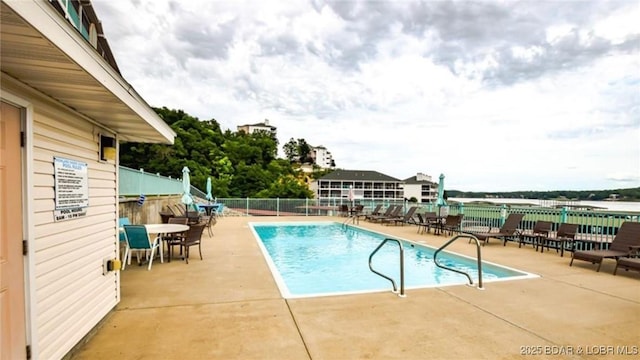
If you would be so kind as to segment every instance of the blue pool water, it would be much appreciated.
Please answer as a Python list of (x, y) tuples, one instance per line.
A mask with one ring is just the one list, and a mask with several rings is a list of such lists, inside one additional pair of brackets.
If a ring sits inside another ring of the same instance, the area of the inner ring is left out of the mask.
[[(389, 281), (371, 272), (368, 265), (369, 257), (372, 252), (388, 236), (352, 226), (347, 226), (335, 222), (251, 223), (250, 224), (284, 298), (392, 290), (392, 286)], [(405, 285), (407, 289), (414, 288), (465, 284), (469, 282), (464, 275), (439, 268), (432, 262), (435, 249), (403, 240), (405, 269)], [(373, 258), (372, 265), (376, 270), (393, 278), (400, 287), (399, 252), (397, 243), (388, 242)], [(483, 262), (483, 282), (532, 277), (534, 275), (497, 265)], [(438, 258), (441, 263), (468, 272), (477, 285), (477, 260), (443, 251)]]

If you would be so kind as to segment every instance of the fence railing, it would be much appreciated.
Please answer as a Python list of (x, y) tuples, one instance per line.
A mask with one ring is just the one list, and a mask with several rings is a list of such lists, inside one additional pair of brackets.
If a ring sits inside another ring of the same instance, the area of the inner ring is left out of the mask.
[[(532, 206), (480, 205), (470, 205), (458, 204), (440, 207), (434, 204), (415, 204), (404, 202), (377, 200), (357, 200), (358, 204), (364, 205), (365, 213), (370, 211), (378, 204), (382, 204), (384, 209), (390, 205), (403, 205), (405, 213), (411, 206), (418, 206), (417, 212), (435, 212), (441, 216), (463, 214), (461, 229), (464, 232), (482, 232), (500, 228), (509, 214), (514, 213), (520, 213), (525, 215), (520, 225), (520, 229), (524, 234), (531, 233), (537, 220), (551, 221), (554, 225), (552, 230), (556, 231), (561, 223), (569, 223), (578, 224), (577, 245), (579, 249), (589, 249), (595, 246), (607, 248), (622, 223), (626, 221), (640, 222), (640, 213), (600, 210), (573, 210), (567, 207), (563, 208), (549, 208)], [(217, 202), (224, 204), (225, 215), (248, 216), (329, 216), (336, 215), (339, 205), (352, 203), (344, 198), (322, 199), (267, 199), (245, 198), (218, 198)]]
[[(141, 169), (137, 170), (122, 166), (119, 166), (119, 192), (120, 196), (138, 196), (142, 194), (147, 195), (171, 195), (182, 194), (183, 190), (182, 185), (182, 180), (164, 176), (157, 174), (148, 173)], [(196, 197), (205, 198), (205, 193), (191, 185), (191, 194)]]
[[(391, 205), (402, 205), (405, 213), (411, 206), (418, 206), (417, 212), (435, 212), (441, 216), (463, 214), (461, 229), (463, 232), (486, 231), (500, 227), (510, 213), (520, 213), (525, 215), (519, 227), (524, 233), (531, 232), (537, 220), (553, 222), (555, 231), (561, 223), (571, 223), (579, 225), (577, 237), (581, 248), (591, 248), (595, 246), (607, 247), (624, 221), (640, 222), (640, 212), (628, 212), (601, 210), (577, 210), (570, 207), (558, 208), (537, 206), (495, 205), (470, 205), (458, 204), (441, 207), (434, 204), (420, 204), (382, 199), (359, 199), (354, 201), (364, 206), (365, 212), (369, 212), (379, 203), (385, 208)], [(218, 198), (217, 202), (223, 204), (225, 215), (248, 216), (335, 216), (340, 205), (349, 205), (353, 203), (344, 197), (323, 199), (270, 199), (248, 198)], [(121, 196), (158, 195), (175, 195), (183, 193), (181, 180), (120, 166), (119, 191)], [(200, 203), (206, 201), (204, 192), (192, 186), (191, 193)]]

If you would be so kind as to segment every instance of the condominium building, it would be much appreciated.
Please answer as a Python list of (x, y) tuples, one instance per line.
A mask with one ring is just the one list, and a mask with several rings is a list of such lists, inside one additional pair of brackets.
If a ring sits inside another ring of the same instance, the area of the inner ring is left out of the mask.
[(340, 169), (332, 172), (315, 181), (311, 184), (311, 188), (316, 194), (316, 198), (321, 199), (325, 199), (348, 198), (350, 188), (353, 188), (356, 199), (362, 199), (376, 201), (380, 200), (399, 201), (404, 200), (403, 181), (398, 179), (375, 171), (357, 170), (344, 170)]
[(249, 124), (241, 125), (237, 126), (237, 131), (242, 131), (248, 134), (251, 134), (257, 131), (264, 131), (273, 134), (275, 137), (277, 134), (277, 128), (269, 124), (269, 120), (265, 119), (263, 123)]
[(404, 197), (409, 199), (414, 198), (420, 203), (425, 203), (434, 202), (437, 197), (438, 184), (433, 182), (431, 176), (423, 173), (417, 173), (417, 174), (404, 180)]
[(330, 151), (327, 150), (325, 146), (320, 145), (312, 148), (311, 154), (311, 158), (314, 160), (314, 164), (323, 169), (330, 169), (335, 168), (335, 162)]

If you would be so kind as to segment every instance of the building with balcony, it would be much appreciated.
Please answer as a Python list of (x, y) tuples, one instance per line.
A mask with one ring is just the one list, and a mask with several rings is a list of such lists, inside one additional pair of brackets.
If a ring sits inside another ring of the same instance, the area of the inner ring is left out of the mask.
[(242, 131), (248, 134), (252, 134), (257, 131), (263, 131), (269, 133), (274, 135), (272, 136), (277, 136), (277, 128), (269, 124), (269, 120), (265, 119), (263, 123), (250, 124), (240, 125), (236, 127), (238, 132)]
[(311, 184), (311, 188), (315, 193), (317, 199), (333, 199), (348, 198), (350, 188), (353, 187), (355, 198), (373, 201), (402, 201), (404, 198), (403, 181), (375, 171), (357, 170), (346, 170), (338, 169), (318, 179)]
[(118, 205), (119, 171), (118, 148), (121, 141), (173, 144), (176, 135), (170, 128), (121, 76), (90, 1), (1, 0), (0, 45), (0, 162), (0, 234), (1, 257), (0, 268), (1, 359), (63, 359), (120, 303), (119, 244)]
[(315, 165), (316, 165), (322, 169), (331, 169), (335, 168), (335, 163), (331, 153), (324, 146), (320, 145), (321, 146), (312, 147), (311, 156), (313, 160)]
[(433, 182), (431, 176), (421, 173), (417, 173), (417, 174), (404, 180), (404, 197), (411, 199), (412, 197), (417, 199), (419, 203), (426, 203), (435, 202), (437, 195), (438, 184)]

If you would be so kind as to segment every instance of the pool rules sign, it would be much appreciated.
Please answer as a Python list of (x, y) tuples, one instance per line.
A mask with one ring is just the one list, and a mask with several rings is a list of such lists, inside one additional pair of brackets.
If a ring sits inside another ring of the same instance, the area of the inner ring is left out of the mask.
[(54, 157), (55, 204), (54, 217), (55, 221), (67, 220), (86, 216), (87, 208), (89, 204), (88, 187), (88, 172), (86, 163), (58, 157)]

